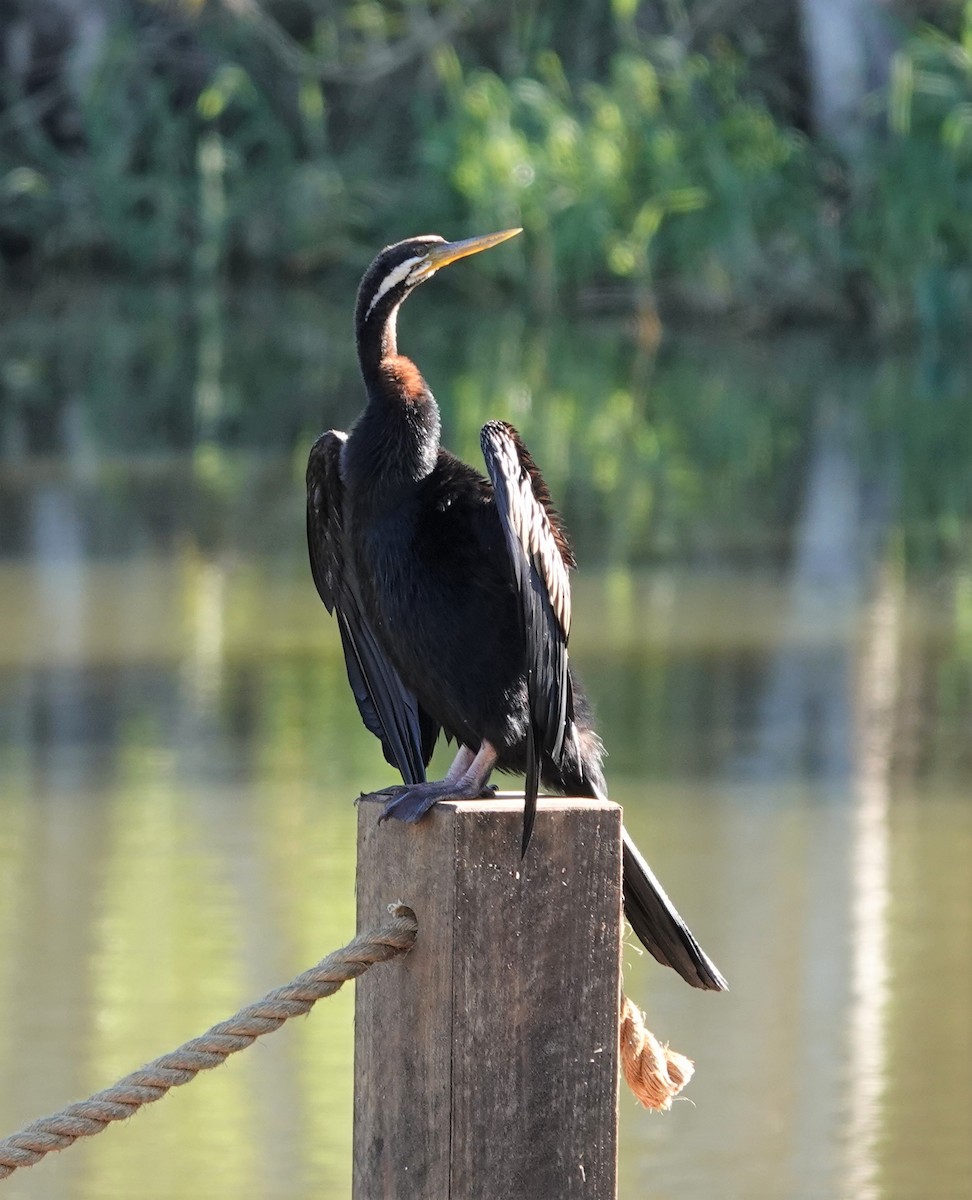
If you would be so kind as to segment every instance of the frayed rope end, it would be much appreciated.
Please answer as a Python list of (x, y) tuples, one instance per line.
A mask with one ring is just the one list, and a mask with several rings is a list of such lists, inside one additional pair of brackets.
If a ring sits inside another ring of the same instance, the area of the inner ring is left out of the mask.
[(669, 1110), (673, 1100), (690, 1080), (695, 1070), (693, 1061), (661, 1044), (645, 1026), (643, 1012), (625, 996), (621, 997), (620, 1049), (622, 1069), (628, 1085), (635, 1097), (644, 1107), (656, 1111)]

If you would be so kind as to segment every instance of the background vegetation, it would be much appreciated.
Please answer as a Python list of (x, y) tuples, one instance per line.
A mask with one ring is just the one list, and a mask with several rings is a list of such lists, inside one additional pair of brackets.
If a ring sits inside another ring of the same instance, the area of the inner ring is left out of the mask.
[(0, 25), (6, 60), (0, 116), (0, 248), (8, 281), (58, 268), (199, 277), (219, 272), (297, 274), (360, 268), (376, 244), (424, 228), (457, 232), (520, 223), (529, 231), (519, 249), (483, 266), (527, 281), (537, 305), (637, 306), (642, 312), (735, 314), (746, 327), (810, 317), (854, 318), (879, 330), (919, 329), (942, 335), (963, 328), (972, 298), (972, 6), (953, 3), (888, 7), (866, 0), (846, 0), (850, 7), (880, 9), (881, 31), (861, 47), (876, 61), (853, 114), (822, 129), (814, 98), (832, 86), (803, 50), (813, 3), (541, 0), (350, 0), (326, 6), (313, 0), (184, 0), (180, 4), (135, 0), (42, 0), (5, 6)]

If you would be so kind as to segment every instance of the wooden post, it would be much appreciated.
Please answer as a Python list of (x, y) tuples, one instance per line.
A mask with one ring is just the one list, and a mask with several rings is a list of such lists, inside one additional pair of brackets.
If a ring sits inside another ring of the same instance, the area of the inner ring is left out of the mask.
[(416, 911), (420, 933), (411, 954), (364, 975), (356, 984), (353, 1198), (366, 1200), (616, 1200), (621, 919), (621, 810), (612, 803), (569, 799), (541, 800), (531, 846), (521, 862), (522, 799), (440, 803), (415, 827), (391, 820), (378, 826), (378, 805), (360, 803), (358, 834), (358, 928), (380, 923), (389, 904), (401, 901)]

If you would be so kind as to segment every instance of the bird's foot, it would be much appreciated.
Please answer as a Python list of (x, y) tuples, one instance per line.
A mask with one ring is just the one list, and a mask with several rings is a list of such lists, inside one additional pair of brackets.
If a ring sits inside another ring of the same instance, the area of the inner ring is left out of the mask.
[(433, 805), (441, 800), (460, 800), (492, 797), (496, 791), (495, 785), (478, 785), (474, 787), (462, 780), (456, 781), (445, 780), (384, 789), (380, 792), (372, 793), (368, 798), (382, 798), (391, 794), (378, 823), (390, 818), (412, 823), (418, 821)]

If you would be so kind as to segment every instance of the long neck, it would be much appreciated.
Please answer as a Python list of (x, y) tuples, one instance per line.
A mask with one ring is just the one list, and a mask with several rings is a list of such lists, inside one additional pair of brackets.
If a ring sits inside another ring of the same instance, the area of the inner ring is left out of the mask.
[(382, 363), (386, 360), (397, 356), (397, 321), (399, 304), (388, 306), (379, 304), (373, 312), (363, 312), (360, 300), (355, 320), (355, 335), (360, 368), (367, 387), (371, 390), (372, 382), (378, 379)]
[(348, 485), (360, 496), (366, 495), (383, 504), (392, 502), (432, 471), (439, 451), (440, 417), (435, 399), (416, 365), (397, 351), (396, 329), (398, 304), (377, 319), (357, 320), (356, 335), (359, 360), (368, 398), (366, 407), (353, 428), (345, 452), (345, 463)]

